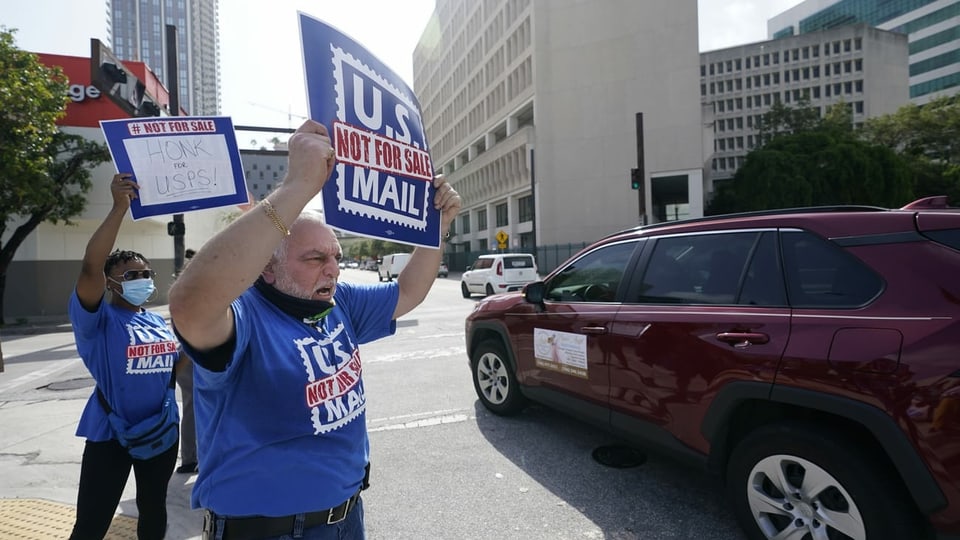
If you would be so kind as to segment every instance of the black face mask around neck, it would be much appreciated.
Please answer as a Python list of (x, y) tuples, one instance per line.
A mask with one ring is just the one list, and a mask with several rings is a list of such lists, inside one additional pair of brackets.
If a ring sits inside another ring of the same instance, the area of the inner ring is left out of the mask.
[(327, 315), (334, 307), (334, 302), (328, 302), (320, 300), (311, 300), (299, 298), (283, 293), (264, 281), (261, 275), (254, 284), (255, 288), (271, 303), (286, 313), (309, 324), (315, 323)]

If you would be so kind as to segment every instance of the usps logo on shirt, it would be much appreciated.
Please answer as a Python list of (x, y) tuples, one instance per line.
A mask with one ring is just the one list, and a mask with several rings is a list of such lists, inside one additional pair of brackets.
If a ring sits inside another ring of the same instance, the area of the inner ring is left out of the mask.
[(173, 368), (178, 355), (176, 342), (168, 330), (155, 327), (128, 324), (126, 328), (129, 336), (129, 343), (127, 347), (127, 359), (126, 374), (150, 374), (168, 372)]
[(295, 341), (300, 353), (309, 381), (305, 389), (306, 402), (311, 411), (311, 418), (315, 435), (326, 433), (337, 429), (349, 423), (360, 416), (365, 410), (365, 397), (361, 377), (362, 370), (358, 347), (351, 341), (341, 322), (334, 329), (321, 339), (308, 338)]

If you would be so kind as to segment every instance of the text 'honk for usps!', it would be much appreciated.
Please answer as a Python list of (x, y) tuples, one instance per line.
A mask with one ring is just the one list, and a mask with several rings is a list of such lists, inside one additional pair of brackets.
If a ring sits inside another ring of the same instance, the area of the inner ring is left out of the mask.
[(433, 181), (433, 170), (428, 153), (414, 146), (402, 143), (390, 138), (340, 122), (334, 122), (336, 158), (341, 162), (394, 175)]

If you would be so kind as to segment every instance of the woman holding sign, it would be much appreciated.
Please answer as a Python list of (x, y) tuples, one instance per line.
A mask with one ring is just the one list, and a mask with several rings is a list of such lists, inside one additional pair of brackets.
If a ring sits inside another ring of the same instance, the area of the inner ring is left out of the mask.
[[(219, 539), (293, 537), (308, 539), (364, 539), (361, 489), (366, 485), (369, 455), (360, 345), (395, 333), (397, 319), (421, 303), (435, 280), (441, 259), (441, 249), (417, 247), (396, 282), (363, 285), (338, 282), (341, 249), (334, 231), (315, 213), (302, 210), (321, 191), (335, 165), (334, 153), (326, 127), (308, 119), (289, 140), (288, 175), (274, 192), (202, 246), (172, 288), (169, 298), (174, 325), (195, 366), (195, 411), (201, 464), (192, 496), (192, 507), (205, 509), (204, 537)], [(433, 179), (433, 211), (438, 212), (441, 231), (446, 232), (461, 207), (460, 197), (443, 178)]]
[[(166, 495), (177, 457), (177, 421), (176, 401), (172, 398), (172, 372), (179, 356), (177, 343), (164, 318), (141, 307), (155, 292), (154, 273), (144, 255), (133, 251), (112, 250), (131, 200), (137, 196), (137, 185), (128, 174), (116, 174), (111, 181), (112, 208), (87, 244), (75, 290), (70, 299), (68, 308), (79, 354), (97, 384), (83, 411), (76, 434), (86, 438), (77, 501), (77, 518), (70, 538), (80, 540), (101, 539), (106, 535), (132, 468), (137, 483), (138, 540), (163, 539), (167, 527)], [(129, 433), (125, 428), (139, 424), (152, 426), (156, 417), (164, 437), (149, 442), (148, 456), (121, 443)], [(109, 302), (103, 297), (110, 291)], [(120, 429), (114, 422), (125, 424)]]

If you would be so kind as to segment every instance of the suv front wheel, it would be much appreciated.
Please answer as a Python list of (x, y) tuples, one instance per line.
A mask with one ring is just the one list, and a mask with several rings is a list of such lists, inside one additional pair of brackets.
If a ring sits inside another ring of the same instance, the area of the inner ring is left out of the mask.
[(527, 404), (526, 398), (520, 393), (518, 383), (508, 361), (503, 347), (499, 341), (493, 340), (487, 340), (478, 345), (471, 358), (471, 370), (475, 390), (482, 404), (489, 410), (498, 415), (509, 416), (520, 412)]
[(894, 540), (909, 538), (922, 538), (912, 506), (895, 487), (900, 483), (892, 480), (881, 461), (857, 449), (863, 445), (836, 433), (825, 433), (801, 424), (778, 424), (761, 427), (748, 435), (734, 448), (727, 470), (727, 491), (737, 517), (750, 539), (799, 538)]

